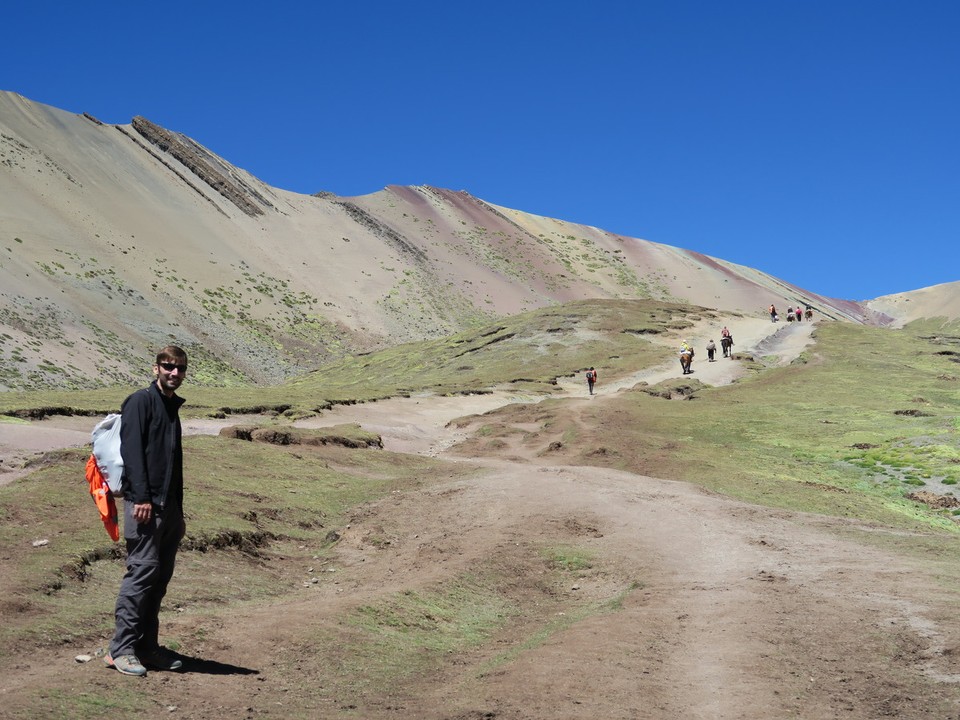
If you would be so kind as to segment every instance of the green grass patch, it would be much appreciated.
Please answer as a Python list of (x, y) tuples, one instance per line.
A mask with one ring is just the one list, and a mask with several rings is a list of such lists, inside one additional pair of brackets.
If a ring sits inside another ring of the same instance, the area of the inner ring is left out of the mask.
[(488, 661), (482, 664), (477, 675), (484, 676), (513, 661), (524, 653), (542, 646), (552, 638), (587, 618), (621, 610), (625, 599), (630, 593), (643, 586), (639, 583), (632, 583), (609, 599), (587, 603), (563, 613), (557, 614), (523, 640), (506, 651), (498, 653)]
[[(489, 657), (482, 665), (481, 674), (506, 663), (587, 617), (621, 609), (624, 597), (640, 585), (636, 583), (614, 589), (608, 597), (584, 598), (569, 590), (570, 581), (598, 568), (590, 551), (562, 545), (530, 550), (526, 545), (506, 547), (503, 553), (480, 563), (476, 571), (460, 574), (424, 589), (400, 591), (354, 608), (334, 627), (325, 626), (308, 633), (300, 652), (327, 657), (321, 664), (338, 668), (333, 695), (374, 698), (391, 695), (411, 677), (436, 676), (457, 654), (468, 653)], [(504, 653), (504, 644), (512, 649)]]
[(560, 547), (543, 548), (542, 553), (550, 565), (566, 573), (581, 573), (593, 567), (594, 559), (594, 553), (575, 547), (564, 546)]
[(451, 655), (484, 645), (521, 611), (516, 600), (501, 592), (495, 577), (471, 574), (457, 577), (428, 589), (402, 591), (358, 607), (340, 621), (337, 627), (325, 627), (314, 630), (301, 651), (329, 658), (326, 664), (338, 669), (334, 678), (335, 692), (357, 698), (386, 696), (409, 677), (438, 671)]
[(411, 668), (410, 655), (421, 655), (422, 650), (443, 653), (481, 644), (489, 639), (491, 632), (516, 610), (511, 603), (475, 577), (463, 577), (434, 592), (406, 591), (395, 595), (376, 605), (368, 605), (358, 608), (349, 622), (375, 640), (372, 648), (374, 657), (391, 656), (396, 667)]
[[(46, 717), (67, 718), (74, 720), (96, 720), (113, 715), (135, 717), (143, 710), (144, 699), (138, 689), (132, 688), (112, 688), (108, 693), (99, 688), (94, 691), (69, 692), (57, 689), (33, 689), (29, 691), (27, 707), (4, 707), (4, 717), (10, 720), (37, 720), (36, 708), (41, 706)], [(30, 705), (30, 698), (36, 704)]]
[(494, 386), (508, 384), (521, 391), (552, 393), (557, 377), (569, 375), (591, 365), (602, 366), (612, 376), (667, 357), (664, 349), (649, 342), (643, 335), (665, 332), (669, 328), (690, 326), (686, 316), (694, 308), (646, 301), (586, 301), (517, 315), (477, 329), (437, 340), (410, 344), (329, 365), (290, 383), (290, 388), (322, 395), (330, 400), (362, 399), (427, 392), (442, 394), (481, 392)]

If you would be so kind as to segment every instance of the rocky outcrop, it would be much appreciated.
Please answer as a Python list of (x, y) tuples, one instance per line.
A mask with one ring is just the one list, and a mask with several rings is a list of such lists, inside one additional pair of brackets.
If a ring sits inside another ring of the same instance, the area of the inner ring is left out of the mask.
[(173, 133), (151, 122), (141, 116), (132, 119), (132, 128), (150, 143), (171, 156), (188, 168), (198, 177), (249, 216), (263, 215), (264, 211), (261, 205), (273, 208), (272, 204), (247, 184), (235, 176), (231, 176), (215, 167), (216, 159), (201, 146), (180, 135)]
[(217, 205), (215, 201), (206, 194), (198, 185), (193, 182), (182, 172), (173, 163), (165, 158), (162, 153), (154, 151), (149, 143), (144, 142), (134, 135), (128, 132), (124, 127), (118, 125), (113, 127), (127, 137), (139, 147), (156, 159), (158, 162), (169, 170), (185, 184), (202, 197), (222, 215), (227, 216), (227, 214)]
[(424, 263), (427, 258), (426, 252), (418, 247), (392, 228), (352, 202), (344, 201), (336, 201), (335, 204), (344, 209), (353, 221), (370, 230), (388, 242), (399, 251), (419, 263)]

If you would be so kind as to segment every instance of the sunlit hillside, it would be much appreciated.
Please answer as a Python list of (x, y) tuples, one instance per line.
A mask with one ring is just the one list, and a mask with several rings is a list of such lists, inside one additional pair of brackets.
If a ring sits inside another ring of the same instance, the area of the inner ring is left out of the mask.
[(346, 356), (474, 328), (501, 317), (572, 300), (634, 298), (681, 302), (758, 315), (772, 302), (783, 308), (801, 303), (813, 306), (821, 317), (884, 324), (890, 317), (858, 304), (826, 298), (750, 268), (682, 249), (493, 205), (466, 193), (427, 187), (389, 187), (372, 195), (348, 198), (322, 192), (307, 196), (274, 189), (188, 138), (138, 117), (128, 125), (108, 125), (89, 115), (68, 113), (10, 93), (1, 93), (0, 110), (0, 389), (53, 387), (86, 388), (132, 381), (157, 346), (173, 341), (189, 349), (196, 383), (218, 385), (279, 382)]

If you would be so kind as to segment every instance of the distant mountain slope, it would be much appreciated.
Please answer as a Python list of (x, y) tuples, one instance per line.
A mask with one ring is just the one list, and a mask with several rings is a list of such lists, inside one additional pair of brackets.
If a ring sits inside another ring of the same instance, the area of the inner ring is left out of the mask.
[(466, 193), (426, 187), (389, 187), (372, 195), (350, 198), (324, 193), (309, 197), (272, 188), (188, 138), (136, 117), (130, 125), (112, 125), (30, 101), (14, 93), (0, 95), (0, 389), (92, 386), (140, 379), (152, 349), (172, 341), (190, 350), (197, 382), (275, 382), (344, 355), (458, 331), (494, 318), (555, 303), (588, 298), (646, 298), (684, 301), (734, 312), (762, 313), (768, 304), (810, 303), (824, 316), (857, 322), (890, 322), (865, 305), (826, 298), (750, 268), (693, 252), (489, 204)]
[(907, 292), (884, 296), (866, 302), (865, 306), (871, 310), (895, 318), (894, 327), (901, 327), (909, 322), (926, 318), (943, 318), (947, 320), (960, 320), (960, 281), (956, 281)]

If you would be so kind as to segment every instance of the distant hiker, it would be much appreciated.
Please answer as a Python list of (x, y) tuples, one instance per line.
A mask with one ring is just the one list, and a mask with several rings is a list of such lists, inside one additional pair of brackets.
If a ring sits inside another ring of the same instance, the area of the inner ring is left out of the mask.
[(802, 322), (803, 317), (803, 313), (800, 305), (797, 305), (796, 309), (795, 310), (796, 321), (798, 322)]
[(715, 342), (711, 339), (708, 343), (706, 347), (708, 356), (708, 361), (713, 363), (716, 347)]
[(769, 312), (772, 322), (777, 322), (778, 318), (776, 310), (775, 305), (771, 304), (769, 307)]
[(692, 361), (694, 354), (694, 350), (686, 340), (681, 343), (680, 352), (680, 361), (683, 372), (683, 374), (688, 374), (692, 372)]
[(115, 632), (104, 659), (107, 665), (126, 675), (144, 676), (148, 667), (161, 670), (177, 670), (183, 663), (175, 654), (160, 646), (158, 638), (160, 605), (173, 574), (178, 545), (184, 535), (182, 446), (179, 409), (184, 401), (176, 393), (187, 373), (187, 357), (184, 350), (171, 344), (157, 354), (153, 370), (156, 381), (128, 396), (121, 406), (121, 453), (123, 461), (122, 485), (124, 510), (123, 533), (127, 549), (126, 572), (121, 583), (115, 609)]
[(793, 322), (794, 320), (794, 311), (792, 307), (788, 307), (787, 312), (786, 318), (788, 322)]
[(592, 395), (594, 394), (594, 386), (597, 379), (597, 373), (592, 366), (586, 373), (586, 378), (588, 386), (589, 394)]
[(724, 357), (728, 357), (732, 358), (732, 350), (733, 340), (732, 336), (725, 326), (724, 331), (727, 333), (721, 335), (721, 344), (723, 351)]
[(813, 315), (813, 311), (811, 306), (810, 305), (806, 305), (805, 311), (805, 315), (807, 320), (812, 320)]

